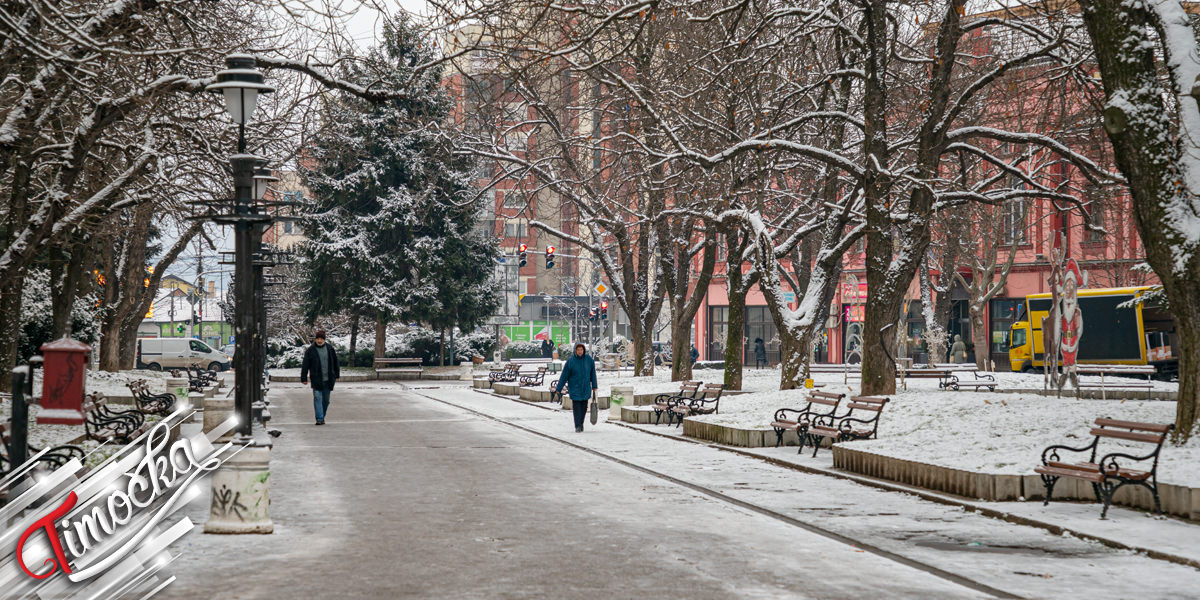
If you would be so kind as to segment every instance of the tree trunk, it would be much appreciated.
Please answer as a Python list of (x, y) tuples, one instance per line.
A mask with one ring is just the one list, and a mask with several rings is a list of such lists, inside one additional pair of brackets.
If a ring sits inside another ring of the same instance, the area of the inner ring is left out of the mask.
[(896, 390), (895, 366), (896, 346), (895, 320), (901, 309), (903, 293), (886, 294), (870, 292), (870, 283), (868, 283), (868, 300), (863, 328), (862, 365), (862, 394), (867, 396), (893, 394)]
[[(634, 376), (647, 376), (653, 374), (653, 354), (650, 350), (651, 344), (648, 335), (642, 327), (640, 322), (631, 317), (630, 322), (631, 341), (633, 352)], [(598, 352), (594, 358), (599, 358)]]
[[(136, 314), (124, 324), (120, 331), (118, 358), (118, 363), (121, 370), (129, 370), (135, 368), (138, 328), (142, 319), (143, 314)], [(201, 366), (207, 368), (207, 364)]]
[(349, 349), (348, 366), (352, 367), (356, 366), (356, 359), (357, 343), (360, 321), (360, 314), (356, 311), (353, 315), (351, 321), (351, 331), (349, 345)]
[(780, 389), (785, 390), (802, 388), (804, 383), (804, 370), (808, 360), (807, 353), (803, 347), (802, 339), (796, 336), (791, 328), (785, 328), (777, 330), (781, 341), (781, 378)]
[(52, 277), (55, 284), (52, 321), (52, 339), (58, 339), (71, 334), (73, 308), (83, 276), (85, 248), (80, 244), (74, 244), (69, 251), (70, 257), (64, 263), (61, 275)]
[(1200, 410), (1200, 352), (1200, 286), (1193, 286), (1188, 292), (1191, 302), (1180, 307), (1174, 299), (1170, 300), (1172, 311), (1175, 315), (1180, 351), (1178, 401), (1177, 405), (1174, 438), (1183, 444), (1194, 433)]
[(376, 317), (375, 334), (374, 357), (377, 360), (385, 357), (386, 349), (387, 327), (387, 321), (380, 312)]
[(731, 390), (742, 390), (743, 376), (743, 360), (742, 353), (744, 345), (745, 329), (745, 302), (747, 291), (742, 285), (743, 276), (739, 264), (735, 274), (734, 267), (731, 263), (727, 290), (728, 298), (728, 324), (725, 340), (724, 362), (725, 361), (724, 377), (725, 388)]
[(112, 322), (112, 316), (104, 320), (101, 331), (99, 369), (108, 372), (117, 372), (121, 370), (120, 361), (120, 327)]
[(440, 329), (439, 332), (440, 336), (439, 343), (439, 349), (438, 366), (445, 366), (445, 338), (446, 338), (444, 329)]
[(21, 313), (24, 271), (19, 276), (0, 284), (0, 329), (9, 333), (0, 337), (0, 391), (11, 392), (11, 372), (17, 361), (19, 334), (21, 327)]
[(691, 344), (691, 320), (679, 321), (673, 313), (671, 326), (673, 362), (671, 367), (672, 375), (672, 381), (683, 381), (692, 379)]
[[(1163, 23), (1149, 4), (1109, 0), (1086, 0), (1080, 3), (1081, 13), (1095, 50), (1096, 61), (1107, 99), (1120, 98), (1119, 103), (1109, 104), (1125, 116), (1126, 124), (1113, 119), (1114, 128), (1109, 133), (1114, 159), (1129, 185), (1135, 219), (1148, 261), (1162, 282), (1175, 319), (1181, 354), (1174, 442), (1184, 444), (1195, 431), (1200, 401), (1200, 254), (1194, 240), (1194, 232), (1188, 230), (1195, 218), (1196, 190), (1187, 189), (1198, 167), (1191, 163), (1195, 134), (1183, 112), (1198, 110), (1194, 102), (1185, 96), (1194, 83), (1173, 69), (1164, 68), (1156, 54), (1165, 50), (1184, 65), (1192, 59), (1175, 54), (1197, 52), (1194, 34), (1186, 23)], [(1178, 108), (1168, 108), (1162, 100), (1169, 95), (1178, 98)], [(1165, 75), (1171, 87), (1161, 85)]]
[(985, 328), (983, 307), (977, 307), (973, 305), (970, 311), (970, 316), (972, 327), (972, 344), (975, 355), (976, 368), (980, 371), (986, 371), (991, 370), (989, 362), (990, 354), (990, 341), (987, 337), (987, 333)]

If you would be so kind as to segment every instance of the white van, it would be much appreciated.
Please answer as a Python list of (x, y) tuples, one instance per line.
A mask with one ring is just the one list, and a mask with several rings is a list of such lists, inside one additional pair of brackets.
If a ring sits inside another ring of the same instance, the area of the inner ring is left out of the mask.
[(195, 365), (212, 370), (220, 371), (230, 368), (231, 358), (224, 353), (213, 349), (204, 342), (196, 339), (182, 338), (139, 338), (137, 350), (137, 368), (146, 368), (157, 371), (166, 368), (181, 368)]

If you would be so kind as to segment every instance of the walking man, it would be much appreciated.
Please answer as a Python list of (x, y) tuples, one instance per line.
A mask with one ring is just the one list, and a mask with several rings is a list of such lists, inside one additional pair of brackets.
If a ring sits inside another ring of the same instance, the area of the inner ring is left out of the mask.
[(591, 394), (598, 389), (597, 378), (594, 360), (586, 351), (586, 347), (581, 343), (576, 343), (573, 354), (566, 362), (557, 384), (555, 392), (560, 394), (564, 385), (568, 385), (568, 393), (572, 401), (575, 428), (576, 432), (582, 432), (584, 420), (588, 409), (588, 403), (591, 398)]
[(314, 337), (314, 343), (306, 350), (301, 367), (301, 383), (308, 383), (309, 374), (312, 373), (312, 386), (314, 399), (315, 425), (323, 425), (330, 401), (330, 394), (336, 381), (340, 376), (340, 368), (334, 348), (326, 343), (326, 335), (324, 330), (316, 330)]

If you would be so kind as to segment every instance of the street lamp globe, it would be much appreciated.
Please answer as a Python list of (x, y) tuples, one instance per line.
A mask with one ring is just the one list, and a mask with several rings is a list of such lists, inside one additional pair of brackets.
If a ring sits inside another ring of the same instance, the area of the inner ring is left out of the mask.
[(271, 170), (266, 168), (259, 168), (255, 170), (253, 195), (256, 200), (263, 200), (270, 184), (279, 181), (278, 177), (272, 175)]
[(226, 57), (226, 69), (217, 73), (215, 82), (205, 87), (208, 92), (221, 93), (224, 97), (226, 108), (235, 123), (243, 126), (255, 110), (259, 94), (272, 93), (275, 88), (265, 83), (264, 75), (257, 70), (255, 56), (245, 54), (232, 54)]

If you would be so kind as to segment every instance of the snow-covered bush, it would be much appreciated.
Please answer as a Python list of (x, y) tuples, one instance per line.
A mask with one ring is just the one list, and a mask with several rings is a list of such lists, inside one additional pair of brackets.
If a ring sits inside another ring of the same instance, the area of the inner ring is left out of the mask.
[[(50, 273), (44, 269), (34, 269), (29, 271), (23, 284), (22, 298), (21, 325), (19, 336), (19, 357), (22, 362), (39, 353), (40, 346), (52, 340), (53, 292), (50, 283)], [(72, 338), (91, 345), (97, 337), (99, 323), (93, 314), (95, 299), (93, 293), (87, 296), (76, 298), (72, 307), (70, 329)]]
[(542, 356), (541, 345), (541, 341), (515, 341), (508, 344), (504, 350), (504, 356), (507, 359), (520, 358), (538, 358)]

